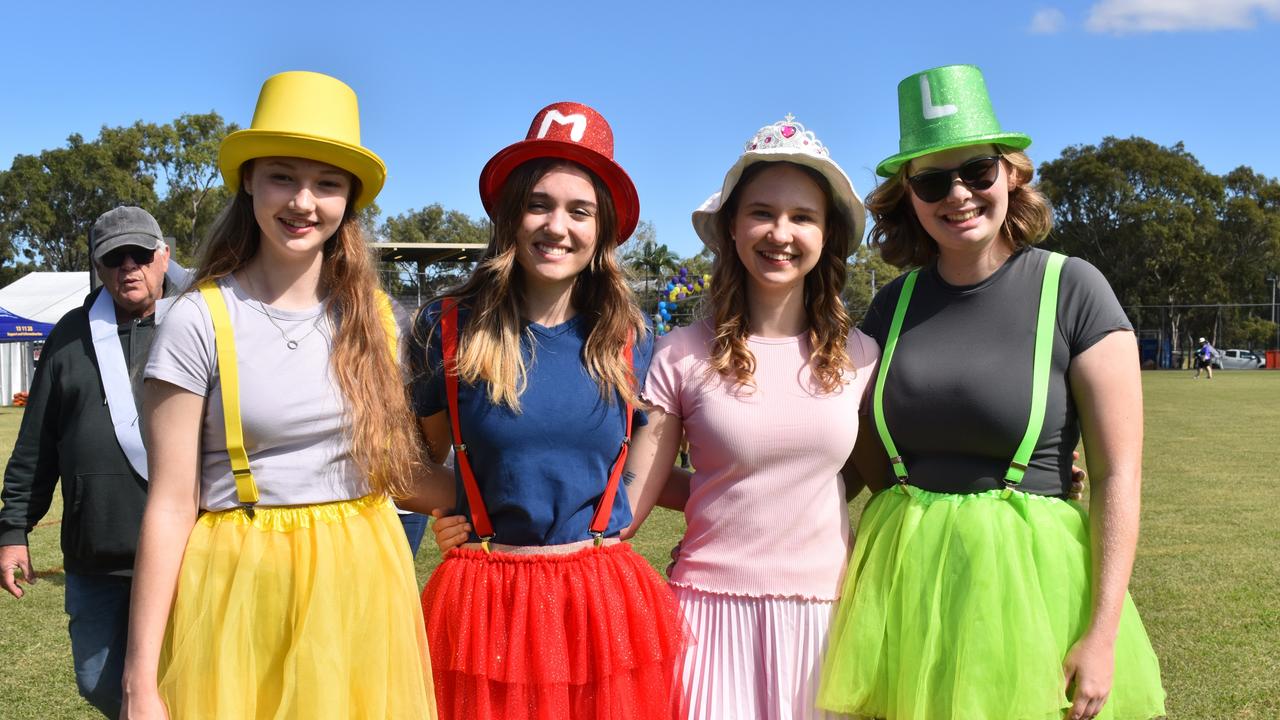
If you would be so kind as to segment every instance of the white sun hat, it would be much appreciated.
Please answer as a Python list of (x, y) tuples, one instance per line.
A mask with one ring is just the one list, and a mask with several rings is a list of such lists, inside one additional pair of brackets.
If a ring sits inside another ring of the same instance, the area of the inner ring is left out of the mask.
[(715, 252), (721, 245), (719, 224), (715, 216), (736, 186), (744, 170), (750, 165), (760, 162), (788, 162), (814, 169), (828, 181), (839, 211), (845, 215), (852, 233), (853, 243), (861, 242), (865, 225), (865, 209), (848, 176), (832, 158), (823, 143), (810, 131), (788, 114), (784, 119), (762, 128), (745, 144), (743, 153), (726, 174), (721, 190), (710, 196), (692, 215), (693, 226), (699, 237)]

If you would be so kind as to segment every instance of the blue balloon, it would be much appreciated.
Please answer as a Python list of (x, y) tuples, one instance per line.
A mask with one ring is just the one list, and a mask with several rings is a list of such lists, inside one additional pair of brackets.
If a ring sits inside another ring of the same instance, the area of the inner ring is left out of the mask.
[(668, 304), (668, 310), (673, 312), (677, 310), (678, 308), (678, 304), (673, 302)]
[(668, 308), (667, 307), (667, 302), (665, 301), (659, 301), (658, 306), (659, 310)]

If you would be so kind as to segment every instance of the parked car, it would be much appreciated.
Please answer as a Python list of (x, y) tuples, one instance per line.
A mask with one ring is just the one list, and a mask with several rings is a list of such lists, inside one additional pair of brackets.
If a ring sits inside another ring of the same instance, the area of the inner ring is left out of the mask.
[(1226, 349), (1221, 351), (1215, 360), (1214, 366), (1220, 369), (1259, 369), (1265, 367), (1265, 358), (1251, 350), (1239, 349)]

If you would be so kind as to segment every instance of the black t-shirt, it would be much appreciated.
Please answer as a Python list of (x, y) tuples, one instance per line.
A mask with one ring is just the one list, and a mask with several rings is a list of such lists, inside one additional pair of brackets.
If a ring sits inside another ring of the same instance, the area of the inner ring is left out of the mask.
[[(1018, 252), (990, 277), (974, 286), (958, 287), (944, 282), (934, 265), (921, 269), (888, 373), (884, 394), (885, 419), (891, 435), (903, 457), (911, 484), (931, 491), (960, 494), (998, 488), (1027, 427), (1030, 405), (1035, 332), (1041, 282), (1048, 252), (1032, 248)], [(1069, 257), (1062, 270), (1044, 426), (1021, 487), (1032, 494), (1063, 496), (1070, 486), (1071, 455), (1081, 435), (1067, 372), (1072, 359), (1115, 330), (1133, 330), (1113, 291), (1097, 268), (1082, 260)], [(875, 297), (861, 328), (883, 346), (906, 275), (883, 288)]]

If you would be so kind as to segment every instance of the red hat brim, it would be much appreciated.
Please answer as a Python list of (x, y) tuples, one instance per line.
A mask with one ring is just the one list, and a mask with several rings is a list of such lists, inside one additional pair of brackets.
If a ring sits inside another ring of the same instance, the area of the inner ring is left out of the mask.
[(519, 141), (498, 152), (486, 164), (480, 176), (479, 185), (482, 202), (489, 215), (493, 219), (499, 194), (508, 177), (519, 165), (532, 160), (544, 158), (559, 158), (582, 165), (597, 175), (609, 189), (616, 209), (618, 228), (617, 244), (622, 244), (632, 235), (639, 221), (639, 200), (635, 185), (625, 171), (613, 160), (580, 144), (543, 138)]

